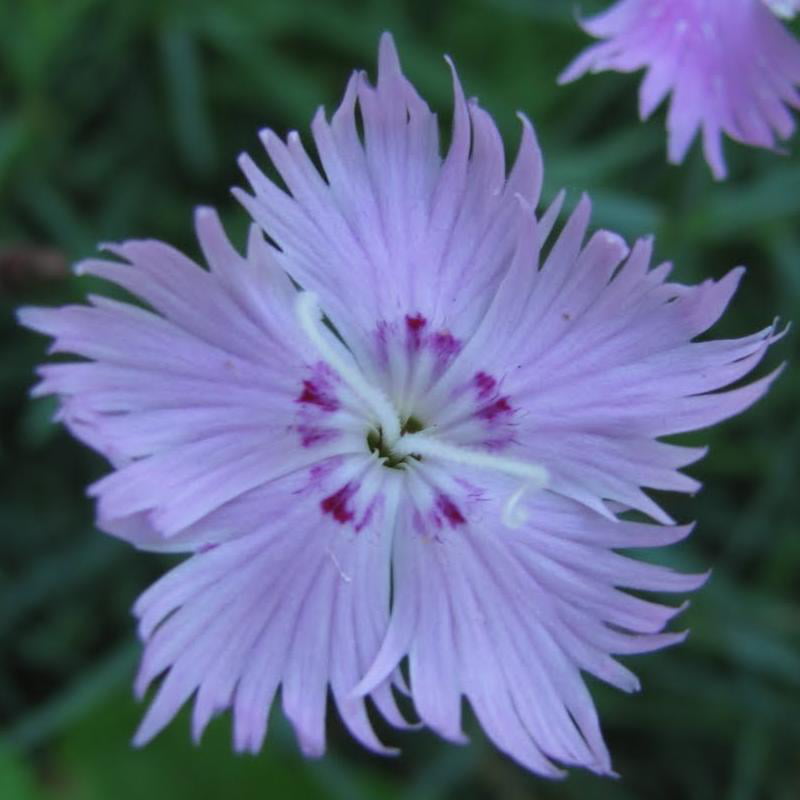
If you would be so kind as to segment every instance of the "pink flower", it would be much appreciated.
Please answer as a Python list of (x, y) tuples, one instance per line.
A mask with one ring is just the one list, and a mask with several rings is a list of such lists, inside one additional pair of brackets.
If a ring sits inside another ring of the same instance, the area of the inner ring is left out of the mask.
[[(269, 132), (262, 137), (286, 190), (267, 179), (247, 156), (241, 162), (255, 193), (239, 195), (270, 241), (253, 227), (244, 258), (233, 250), (212, 210), (198, 210), (196, 229), (210, 272), (161, 242), (135, 241), (107, 248), (119, 261), (86, 260), (79, 271), (105, 278), (139, 297), (149, 309), (94, 296), (89, 306), (21, 310), (21, 321), (83, 360), (43, 366), (36, 394), (58, 394), (65, 425), (111, 461), (113, 471), (92, 487), (100, 528), (143, 549), (190, 553), (190, 557), (143, 594), (135, 608), (146, 647), (136, 689), (166, 675), (134, 741), (149, 741), (194, 694), (194, 737), (216, 712), (232, 708), (235, 748), (258, 752), (276, 690), (307, 756), (324, 752), (327, 688), (346, 726), (364, 746), (385, 753), (364, 710), (367, 696), (393, 726), (407, 725), (395, 704), (394, 690), (409, 692), (422, 722), (449, 740), (462, 743), (462, 696), (498, 747), (537, 774), (558, 776), (555, 761), (609, 774), (612, 768), (582, 670), (628, 692), (638, 689), (636, 677), (613, 657), (655, 650), (685, 638), (662, 628), (681, 609), (642, 599), (621, 589), (690, 592), (706, 580), (624, 557), (616, 548), (665, 546), (686, 537), (692, 526), (677, 526), (642, 488), (695, 492), (699, 484), (677, 470), (701, 457), (704, 450), (661, 443), (657, 437), (711, 425), (746, 408), (765, 392), (774, 374), (732, 390), (717, 392), (752, 371), (776, 337), (772, 326), (739, 340), (692, 342), (723, 314), (743, 271), (693, 287), (667, 282), (669, 265), (650, 266), (652, 242), (644, 238), (629, 249), (620, 237), (603, 230), (587, 237), (590, 207), (585, 197), (544, 254), (563, 196), (536, 218), (543, 168), (532, 128), (524, 118), (518, 156), (507, 175), (501, 139), (489, 115), (464, 95), (454, 72), (454, 136), (444, 160), (439, 156), (438, 121), (402, 74), (391, 38), (382, 38), (377, 87), (356, 73), (330, 122), (321, 110), (311, 125), (324, 176), (293, 132), (285, 143)], [(654, 523), (622, 521), (619, 514), (632, 508), (649, 514)], [(409, 686), (398, 668), (407, 657)]]
[[(740, 143), (774, 149), (777, 139), (789, 139), (796, 127), (788, 107), (800, 108), (800, 45), (760, 0), (621, 0), (606, 11), (582, 22), (584, 30), (602, 40), (579, 55), (560, 77), (560, 83), (570, 82), (587, 73), (611, 69), (622, 72), (648, 69), (639, 93), (640, 116), (646, 120), (671, 91), (672, 98), (667, 119), (669, 162), (681, 163), (696, 134), (701, 130), (705, 157), (716, 179), (727, 176), (721, 141), (723, 132)], [(796, 0), (766, 0), (777, 13), (789, 14), (797, 11)]]

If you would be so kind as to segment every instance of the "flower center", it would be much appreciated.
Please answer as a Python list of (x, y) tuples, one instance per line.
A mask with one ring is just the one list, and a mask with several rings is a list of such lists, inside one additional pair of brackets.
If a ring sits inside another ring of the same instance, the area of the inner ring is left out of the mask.
[(369, 382), (349, 351), (323, 326), (323, 315), (316, 296), (310, 292), (301, 291), (296, 302), (296, 314), (301, 327), (327, 364), (370, 411), (371, 425), (366, 435), (366, 444), (369, 451), (377, 456), (385, 468), (402, 470), (414, 460), (420, 462), (428, 458), (468, 467), (499, 472), (522, 481), (518, 488), (508, 499), (503, 510), (503, 522), (510, 527), (517, 527), (525, 521), (525, 515), (518, 507), (521, 499), (528, 492), (543, 489), (549, 482), (547, 470), (541, 465), (468, 447), (452, 444), (439, 436), (434, 425), (424, 423), (414, 415), (400, 416), (395, 406), (382, 389)]
[[(391, 446), (384, 439), (382, 428), (372, 428), (367, 434), (366, 441), (369, 451), (377, 455), (382, 461), (382, 465), (387, 468), (401, 469), (410, 457), (421, 461), (421, 456), (415, 453), (404, 454), (393, 451)], [(400, 428), (401, 438), (406, 434), (413, 434), (424, 430), (425, 426), (420, 420), (412, 415), (408, 417)]]

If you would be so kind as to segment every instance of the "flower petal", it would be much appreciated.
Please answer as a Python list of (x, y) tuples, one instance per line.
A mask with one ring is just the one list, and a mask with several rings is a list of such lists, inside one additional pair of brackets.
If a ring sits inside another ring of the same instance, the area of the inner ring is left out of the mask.
[[(479, 328), (461, 352), (454, 368), (475, 375), (489, 363), (502, 382), (503, 401), (510, 414), (507, 455), (544, 466), (550, 475), (550, 489), (581, 502), (609, 517), (608, 500), (643, 511), (666, 525), (673, 521), (641, 489), (648, 488), (695, 492), (699, 484), (676, 471), (698, 459), (703, 451), (677, 450), (656, 441), (656, 437), (698, 429), (735, 415), (763, 395), (780, 370), (744, 387), (729, 389), (758, 365), (770, 345), (783, 335), (772, 326), (740, 339), (693, 342), (720, 318), (744, 272), (737, 268), (721, 279), (690, 287), (666, 282), (668, 267), (648, 268), (652, 242), (639, 240), (630, 252), (620, 237), (600, 230), (584, 244), (590, 206), (584, 197), (578, 205), (538, 271), (521, 259), (514, 261)], [(444, 387), (431, 401), (443, 405), (438, 424), (470, 443), (478, 441), (476, 413), (448, 398)], [(533, 223), (523, 217), (520, 222), (533, 236)]]
[[(421, 312), (435, 327), (456, 316), (467, 331), (477, 323), (494, 288), (502, 278), (515, 246), (509, 223), (517, 214), (519, 194), (535, 207), (542, 182), (541, 156), (530, 124), (522, 119), (522, 136), (516, 163), (506, 179), (503, 143), (491, 117), (473, 101), (466, 102), (454, 70), (454, 135), (444, 163), (440, 160), (436, 118), (403, 75), (391, 36), (385, 34), (381, 41), (377, 86), (371, 87), (360, 73), (352, 77), (342, 103), (329, 122), (318, 112), (312, 127), (325, 177), (317, 171), (295, 133), (284, 144), (272, 133), (263, 134), (264, 144), (288, 191), (273, 184), (246, 155), (240, 163), (255, 195), (236, 190), (237, 196), (278, 247), (272, 256), (300, 285), (315, 292), (352, 350), (363, 356), (365, 339), (372, 336), (377, 321), (404, 313)], [(356, 107), (363, 121), (363, 142), (356, 126)]]
[[(163, 671), (167, 674), (134, 740), (140, 746), (157, 734), (196, 691), (192, 731), (197, 739), (214, 713), (233, 708), (236, 749), (258, 752), (265, 736), (269, 710), (277, 688), (282, 685), (283, 706), (306, 756), (319, 756), (325, 751), (324, 727), (327, 687), (331, 686), (344, 721), (362, 743), (379, 752), (389, 752), (374, 735), (361, 700), (351, 697), (350, 690), (375, 654), (389, 614), (389, 554), (395, 501), (382, 503), (365, 526), (357, 532), (324, 515), (318, 503), (302, 503), (289, 510), (279, 500), (262, 498), (265, 523), (260, 530), (197, 553), (150, 588), (135, 606), (146, 648), (137, 682), (139, 695)], [(373, 692), (373, 698), (393, 721), (403, 722), (387, 691), (388, 681)], [(368, 625), (361, 611), (366, 607), (373, 619)]]
[[(630, 692), (639, 686), (634, 676), (614, 660), (611, 654), (644, 652), (680, 641), (684, 634), (660, 634), (665, 623), (678, 611), (625, 594), (616, 587), (682, 592), (696, 589), (708, 576), (683, 575), (615, 554), (610, 547), (655, 546), (682, 538), (689, 530), (601, 519), (575, 503), (546, 492), (536, 497), (528, 526), (515, 530), (487, 528), (488, 520), (500, 518), (494, 486), (479, 506), (486, 512), (456, 527), (439, 526), (419, 509), (400, 515), (393, 570), (396, 593), (389, 630), (378, 657), (355, 691), (364, 693), (388, 674), (402, 657), (408, 654), (412, 696), (422, 721), (444, 736), (460, 742), (460, 699), (468, 699), (485, 730), (499, 747), (533, 771), (552, 777), (560, 774), (550, 759), (612, 775), (595, 710), (580, 673), (583, 669)], [(454, 502), (465, 510), (471, 501), (462, 493)]]

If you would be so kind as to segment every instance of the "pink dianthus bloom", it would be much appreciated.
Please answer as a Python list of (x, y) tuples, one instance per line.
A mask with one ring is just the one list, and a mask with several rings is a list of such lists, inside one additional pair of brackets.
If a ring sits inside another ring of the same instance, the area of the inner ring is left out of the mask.
[(722, 150), (722, 134), (748, 145), (774, 149), (777, 139), (789, 139), (796, 128), (789, 107), (800, 108), (800, 45), (769, 9), (787, 16), (797, 11), (796, 0), (621, 0), (606, 11), (582, 22), (582, 27), (593, 36), (604, 40), (581, 53), (558, 79), (561, 84), (572, 81), (587, 73), (608, 70), (627, 72), (648, 69), (639, 91), (639, 115), (646, 120), (671, 91), (672, 97), (667, 119), (669, 162), (681, 163), (697, 133), (701, 131), (705, 158), (717, 180), (726, 177), (726, 166)]
[[(255, 195), (239, 195), (270, 241), (253, 226), (244, 258), (231, 247), (214, 212), (198, 210), (196, 231), (209, 271), (159, 241), (134, 241), (106, 248), (121, 260), (86, 260), (78, 271), (109, 280), (142, 299), (150, 309), (92, 296), (90, 306), (21, 310), (22, 323), (55, 339), (54, 350), (77, 354), (85, 360), (43, 366), (36, 394), (58, 394), (62, 419), (74, 434), (107, 457), (115, 469), (92, 487), (100, 528), (143, 549), (190, 553), (190, 557), (145, 592), (134, 607), (146, 645), (137, 691), (166, 675), (134, 741), (147, 743), (194, 694), (193, 731), (198, 738), (214, 713), (232, 708), (235, 749), (259, 751), (276, 690), (305, 755), (323, 754), (328, 688), (347, 728), (367, 747), (386, 754), (366, 713), (366, 697), (393, 726), (408, 726), (395, 704), (395, 690), (409, 693), (422, 722), (447, 739), (462, 743), (462, 697), (497, 747), (537, 774), (558, 777), (557, 762), (613, 773), (582, 670), (628, 692), (638, 689), (637, 678), (612, 656), (648, 652), (682, 640), (685, 634), (662, 630), (679, 610), (622, 591), (691, 592), (706, 579), (624, 557), (616, 549), (664, 546), (685, 538), (692, 526), (675, 524), (642, 488), (695, 492), (699, 484), (677, 470), (701, 457), (704, 450), (659, 442), (657, 437), (710, 425), (743, 410), (765, 392), (774, 375), (729, 391), (717, 392), (751, 372), (777, 335), (771, 326), (739, 340), (692, 342), (721, 316), (743, 271), (693, 287), (667, 282), (669, 265), (650, 267), (652, 241), (640, 240), (630, 250), (619, 236), (602, 230), (586, 238), (591, 207), (584, 197), (544, 255), (563, 197), (536, 218), (543, 168), (532, 128), (524, 117), (518, 156), (507, 175), (502, 141), (489, 114), (464, 96), (456, 75), (452, 144), (441, 159), (436, 118), (403, 75), (390, 36), (381, 41), (377, 87), (356, 73), (330, 122), (321, 110), (311, 125), (323, 176), (293, 132), (286, 142), (267, 132), (262, 140), (286, 188), (271, 183), (247, 156), (241, 162)], [(622, 511), (644, 511), (655, 523), (623, 521)], [(399, 669), (407, 658), (408, 685)]]

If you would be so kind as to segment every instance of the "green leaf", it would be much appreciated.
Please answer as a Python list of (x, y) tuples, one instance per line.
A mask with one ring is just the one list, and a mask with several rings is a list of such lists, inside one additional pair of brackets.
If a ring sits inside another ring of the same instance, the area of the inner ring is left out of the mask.
[(191, 172), (199, 176), (211, 175), (215, 172), (216, 152), (213, 132), (206, 101), (202, 62), (198, 57), (196, 41), (184, 28), (169, 26), (162, 31), (160, 39), (162, 61), (166, 85), (168, 105), (175, 135), (175, 152)]
[(33, 774), (25, 763), (12, 753), (0, 747), (0, 797), (4, 800), (41, 800), (46, 796), (39, 791)]

